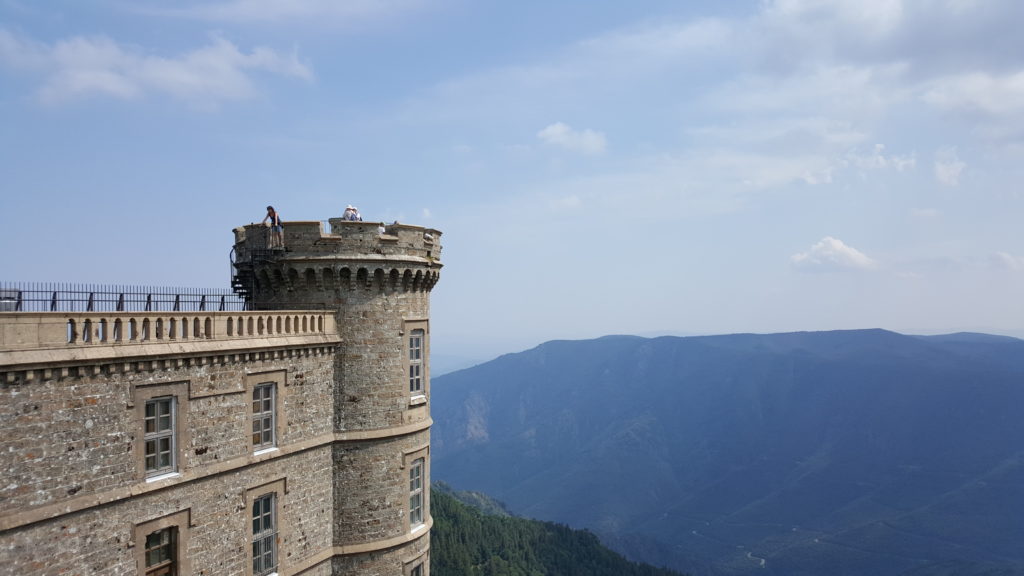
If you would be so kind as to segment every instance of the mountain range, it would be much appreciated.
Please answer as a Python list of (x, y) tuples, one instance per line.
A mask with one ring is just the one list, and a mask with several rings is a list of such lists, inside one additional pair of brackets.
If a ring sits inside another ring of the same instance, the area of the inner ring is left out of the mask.
[(432, 476), (459, 489), (481, 491), (505, 503), (512, 513), (594, 531), (606, 544), (630, 558), (702, 576), (779, 575), (1024, 575), (1024, 340), (965, 332), (942, 336), (909, 336), (883, 330), (651, 338), (612, 336), (587, 341), (556, 341), (436, 378), (432, 384)]

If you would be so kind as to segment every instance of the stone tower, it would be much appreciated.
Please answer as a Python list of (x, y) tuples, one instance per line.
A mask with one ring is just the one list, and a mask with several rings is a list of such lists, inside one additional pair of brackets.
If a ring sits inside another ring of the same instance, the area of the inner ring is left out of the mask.
[[(332, 573), (336, 575), (387, 574), (425, 574), (429, 564), (430, 393), (429, 386), (429, 296), (439, 278), (441, 244), (439, 231), (397, 223), (384, 227), (379, 224), (331, 219), (326, 233), (320, 221), (284, 223), (285, 248), (267, 248), (267, 229), (255, 224), (236, 229), (236, 241), (233, 252), (234, 287), (257, 310), (316, 310), (333, 314), (341, 342), (333, 359), (333, 464)], [(281, 326), (280, 316), (276, 325), (265, 326), (268, 334), (290, 331), (288, 317)]]

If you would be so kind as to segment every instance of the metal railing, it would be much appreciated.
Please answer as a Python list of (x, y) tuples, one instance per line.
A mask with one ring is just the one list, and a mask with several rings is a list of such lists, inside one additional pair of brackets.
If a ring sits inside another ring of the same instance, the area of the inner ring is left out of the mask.
[(250, 309), (243, 298), (230, 289), (213, 289), (49, 283), (0, 282), (0, 312), (52, 312), (133, 311), (146, 312), (169, 311), (242, 311)]

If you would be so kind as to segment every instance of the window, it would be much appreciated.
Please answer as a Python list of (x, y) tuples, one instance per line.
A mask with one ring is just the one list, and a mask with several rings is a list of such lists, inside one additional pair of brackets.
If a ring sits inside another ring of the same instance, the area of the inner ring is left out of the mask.
[(422, 329), (416, 329), (411, 331), (408, 341), (409, 391), (412, 396), (424, 395), (423, 374), (424, 344), (425, 331)]
[(186, 576), (192, 573), (187, 554), (189, 534), (190, 510), (186, 509), (166, 516), (146, 521), (134, 526), (132, 541), (130, 545), (134, 550), (137, 568), (136, 574), (140, 576)]
[(132, 410), (135, 429), (133, 448), (138, 479), (149, 481), (161, 480), (179, 473), (189, 465), (182, 448), (189, 445), (188, 413), (189, 407), (189, 382), (150, 382), (133, 385), (127, 407)]
[(429, 566), (430, 562), (428, 553), (425, 551), (413, 558), (409, 559), (404, 562), (403, 567), (402, 576), (429, 576)]
[(145, 405), (144, 426), (144, 464), (146, 476), (150, 477), (175, 472), (176, 468), (175, 408), (176, 404), (174, 396), (156, 398), (146, 401)]
[(275, 493), (270, 493), (258, 497), (253, 500), (252, 511), (252, 556), (253, 568), (252, 572), (254, 576), (264, 576), (275, 573), (277, 569)]
[(424, 520), (424, 503), (423, 498), (424, 470), (425, 458), (419, 458), (413, 461), (409, 469), (410, 499), (409, 511), (410, 528), (423, 524)]
[(145, 560), (145, 576), (174, 576), (178, 575), (177, 566), (178, 546), (177, 527), (173, 526), (155, 531), (146, 535), (144, 554)]
[(275, 426), (276, 398), (276, 386), (274, 382), (266, 382), (256, 385), (252, 390), (252, 441), (254, 450), (260, 450), (274, 447), (276, 445)]
[(287, 438), (283, 435), (286, 428), (284, 409), (287, 401), (286, 371), (282, 370), (271, 371), (246, 375), (246, 392), (248, 401), (246, 405), (247, 419), (250, 423), (250, 442), (253, 452), (258, 454), (275, 450)]

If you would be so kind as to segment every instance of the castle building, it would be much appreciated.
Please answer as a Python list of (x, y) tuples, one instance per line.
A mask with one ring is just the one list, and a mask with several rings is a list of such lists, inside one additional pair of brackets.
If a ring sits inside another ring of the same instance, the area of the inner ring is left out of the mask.
[(93, 294), (80, 298), (77, 306), (62, 306), (56, 290), (45, 312), (30, 307), (19, 290), (2, 290), (0, 304), (0, 574), (41, 575), (187, 576), (350, 575), (426, 576), (429, 572), (430, 532), (430, 292), (440, 277), (440, 231), (414, 226), (337, 220), (284, 223), (284, 249), (267, 246), (267, 229), (256, 224), (236, 228), (232, 256), (233, 293), (192, 298)]

